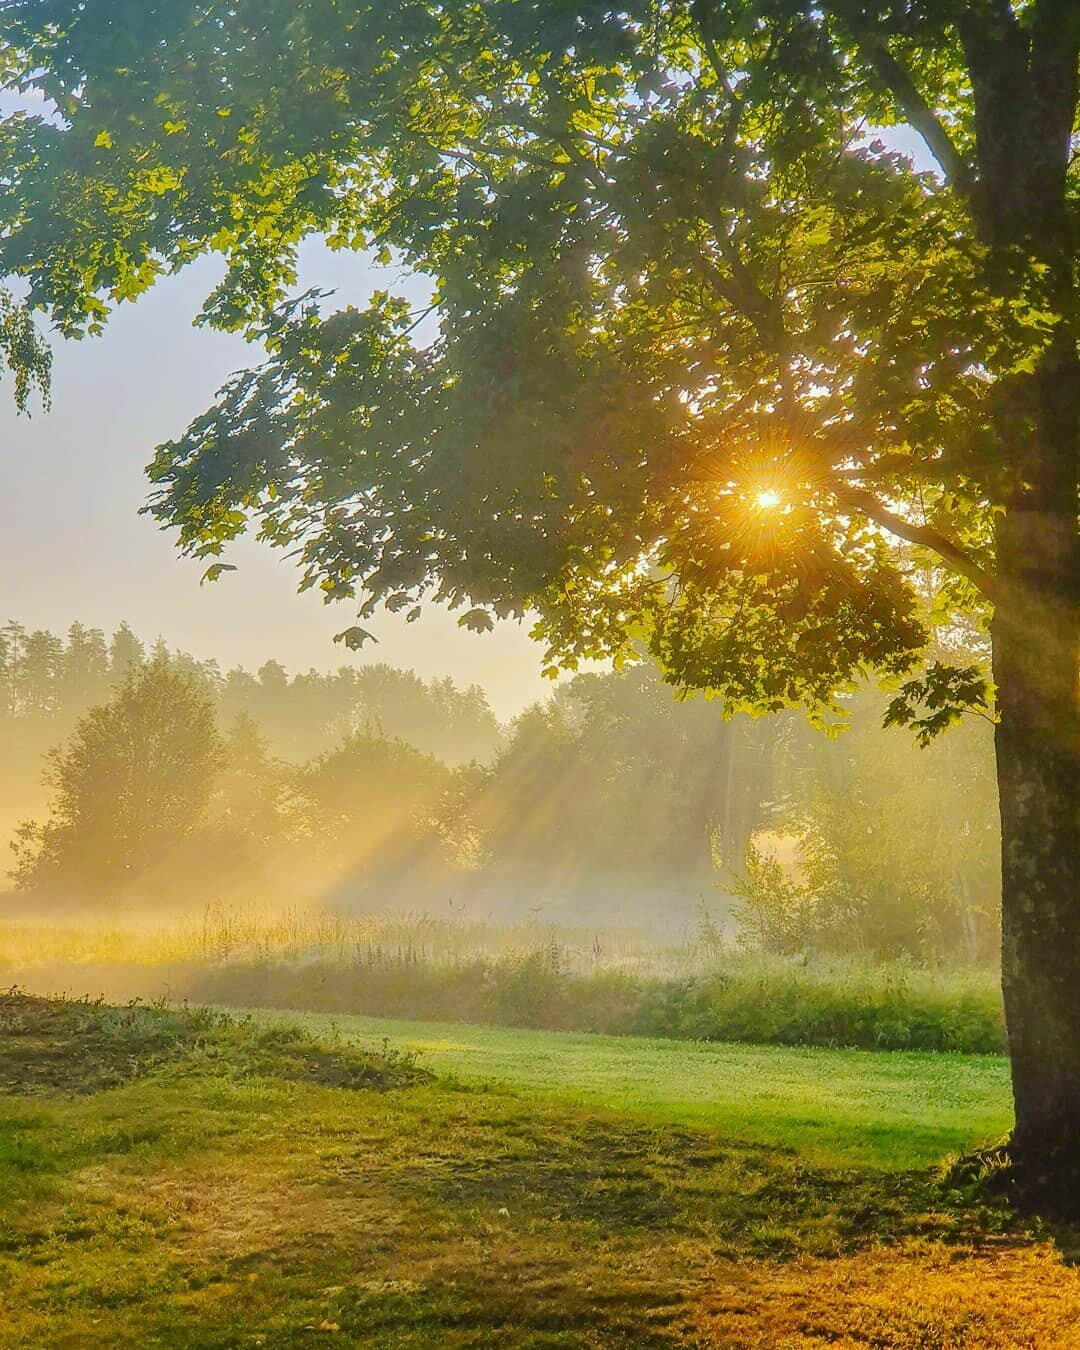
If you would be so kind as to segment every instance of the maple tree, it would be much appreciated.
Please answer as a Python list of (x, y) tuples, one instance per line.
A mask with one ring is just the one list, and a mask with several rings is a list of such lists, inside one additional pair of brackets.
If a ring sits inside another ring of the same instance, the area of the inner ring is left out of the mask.
[[(1080, 9), (1068, 0), (561, 0), (90, 0), (11, 0), (2, 7), (6, 83), (43, 94), (49, 111), (5, 120), (0, 261), (64, 333), (98, 332), (112, 307), (207, 252), (227, 262), (203, 319), (262, 339), (267, 360), (228, 384), (216, 405), (153, 459), (154, 514), (178, 529), (182, 549), (213, 561), (253, 520), (271, 543), (300, 549), (305, 584), (361, 601), (352, 643), (379, 606), (415, 614), (429, 600), (459, 607), (468, 627), (531, 613), (553, 668), (650, 651), (673, 682), (757, 711), (801, 704), (822, 722), (869, 671), (897, 686), (891, 716), (928, 737), (970, 708), (995, 708), (1003, 845), (1003, 977), (1017, 1115), (1012, 1154), (1030, 1192), (1064, 1194), (1080, 1169), (1080, 601), (1076, 127)], [(431, 290), (431, 317), (387, 293), (337, 312), (291, 296), (298, 244), (309, 235), (397, 262)], [(991, 673), (928, 654), (961, 613), (988, 630)], [(921, 171), (898, 148), (897, 126), (920, 139), (936, 168)]]

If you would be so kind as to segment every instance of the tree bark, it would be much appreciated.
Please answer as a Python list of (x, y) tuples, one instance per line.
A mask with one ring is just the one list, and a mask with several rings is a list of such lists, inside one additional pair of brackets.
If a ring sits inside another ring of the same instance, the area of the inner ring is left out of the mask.
[(1080, 363), (1063, 346), (1040, 374), (1033, 418), (1012, 420), (1012, 429), (1027, 424), (1022, 477), (997, 529), (998, 593), (992, 632), (999, 718), (996, 747), (1002, 833), (1002, 980), (1011, 1058), (1016, 1121), (1011, 1150), (1022, 1197), (1034, 1204), (1080, 1215), (1080, 543), (1077, 520), (1078, 461), (1080, 457)]
[(996, 743), (1002, 843), (1002, 981), (1011, 1059), (1016, 1122), (1010, 1148), (1021, 1195), (1035, 1204), (1080, 1217), (1080, 528), (1080, 353), (1074, 226), (1067, 200), (1067, 176), (1077, 102), (1080, 13), (1073, 0), (1034, 0), (1022, 17), (1013, 5), (978, 2), (961, 11), (959, 29), (974, 90), (977, 187), (973, 197), (977, 224), (1005, 303), (1025, 304), (1024, 276), (1054, 318), (1054, 330), (1033, 374), (1008, 374), (996, 394), (993, 497), (998, 510), (992, 643), (999, 720)]

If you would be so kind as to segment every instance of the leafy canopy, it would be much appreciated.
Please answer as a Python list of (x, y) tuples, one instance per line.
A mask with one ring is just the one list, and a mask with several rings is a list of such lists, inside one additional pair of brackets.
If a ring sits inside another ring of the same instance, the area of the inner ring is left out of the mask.
[(79, 719), (67, 744), (48, 753), (46, 781), (52, 793), (50, 818), (43, 823), (24, 822), (16, 830), (16, 882), (25, 888), (102, 894), (168, 857), (168, 851), (201, 825), (221, 763), (222, 743), (217, 733), (212, 703), (192, 677), (160, 658), (133, 669), (108, 702), (94, 706)]
[[(733, 705), (772, 710), (798, 701), (823, 714), (870, 669), (900, 679), (917, 668), (931, 625), (993, 596), (992, 518), (1011, 488), (988, 433), (996, 398), (1032, 370), (1062, 321), (1048, 295), (1056, 261), (1024, 239), (1004, 246), (988, 230), (970, 66), (1001, 35), (1045, 53), (1077, 15), (1057, 1), (956, 0), (694, 0), (230, 0), (8, 0), (2, 58), (8, 83), (41, 93), (58, 115), (8, 118), (0, 260), (67, 334), (98, 331), (111, 309), (206, 252), (225, 258), (225, 277), (205, 302), (204, 321), (262, 338), (268, 358), (224, 388), (217, 404), (153, 458), (154, 513), (193, 555), (216, 559), (253, 519), (270, 542), (301, 551), (304, 585), (414, 617), (428, 600), (460, 607), (469, 628), (532, 611), (553, 667), (650, 650), (676, 684), (721, 692)], [(290, 298), (299, 241), (310, 235), (397, 262), (431, 288), (433, 321), (390, 293), (328, 315), (318, 297)], [(976, 671), (916, 683), (895, 720), (916, 720), (916, 699), (931, 687), (930, 721), (986, 694)], [(881, 130), (905, 122), (922, 135), (939, 171), (919, 172)]]

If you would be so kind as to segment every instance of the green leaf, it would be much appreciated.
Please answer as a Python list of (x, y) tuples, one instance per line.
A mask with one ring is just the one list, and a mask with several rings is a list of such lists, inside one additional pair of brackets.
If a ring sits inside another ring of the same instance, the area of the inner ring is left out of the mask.
[(492, 616), (487, 610), (480, 608), (474, 608), (458, 618), (458, 625), (474, 632), (480, 633), (493, 631), (494, 623)]
[(360, 650), (368, 641), (377, 644), (379, 640), (373, 633), (358, 626), (353, 626), (333, 636), (333, 641), (338, 644), (342, 643), (350, 650)]
[(200, 585), (216, 582), (224, 573), (238, 570), (236, 565), (225, 563), (217, 562), (208, 567), (200, 579)]

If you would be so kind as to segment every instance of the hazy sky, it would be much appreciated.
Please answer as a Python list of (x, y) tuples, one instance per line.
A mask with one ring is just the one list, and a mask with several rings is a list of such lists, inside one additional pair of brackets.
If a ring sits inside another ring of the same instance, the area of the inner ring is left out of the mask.
[[(193, 328), (190, 322), (215, 279), (216, 266), (204, 262), (161, 284), (143, 300), (119, 310), (102, 339), (56, 344), (52, 411), (16, 416), (9, 381), (0, 387), (0, 575), (3, 579), (0, 622), (13, 617), (29, 626), (64, 630), (73, 619), (110, 630), (124, 618), (146, 639), (159, 636), (201, 658), (216, 657), (224, 669), (238, 663), (254, 669), (272, 655), (292, 670), (377, 660), (484, 686), (498, 715), (505, 718), (552, 689), (540, 676), (540, 650), (518, 625), (504, 624), (486, 636), (458, 629), (455, 615), (432, 611), (412, 627), (388, 614), (366, 623), (381, 642), (353, 655), (332, 644), (332, 635), (354, 622), (355, 604), (324, 605), (315, 594), (296, 594), (297, 572), (289, 560), (250, 539), (237, 544), (228, 558), (240, 567), (212, 585), (198, 585), (206, 564), (179, 559), (171, 537), (139, 512), (149, 488), (143, 471), (156, 444), (180, 434), (192, 416), (204, 410), (227, 375), (260, 355), (240, 339)], [(363, 303), (375, 284), (403, 289), (395, 277), (374, 272), (361, 257), (333, 255), (315, 244), (306, 250), (302, 284), (335, 287), (338, 301)]]
[[(354, 604), (324, 605), (317, 595), (296, 593), (297, 573), (291, 561), (248, 538), (235, 545), (227, 559), (240, 567), (213, 585), (198, 585), (206, 564), (178, 558), (171, 538), (138, 511), (148, 496), (144, 468), (158, 442), (175, 437), (209, 403), (228, 374), (257, 360), (260, 352), (237, 338), (192, 327), (192, 320), (220, 271), (207, 260), (162, 283), (138, 303), (121, 307), (101, 339), (55, 344), (52, 410), (16, 416), (9, 383), (0, 386), (0, 622), (12, 617), (29, 626), (63, 630), (74, 620), (111, 630), (124, 618), (145, 639), (158, 637), (201, 658), (217, 657), (223, 669), (238, 664), (254, 669), (271, 656), (293, 670), (378, 660), (484, 687), (497, 714), (504, 719), (552, 689), (540, 676), (541, 652), (519, 625), (500, 624), (492, 634), (480, 635), (458, 628), (455, 615), (430, 609), (414, 626), (386, 613), (365, 624), (381, 641), (354, 655), (332, 644), (332, 635), (354, 622)], [(305, 247), (300, 285), (334, 289), (337, 302), (363, 304), (376, 285), (408, 295), (398, 276), (372, 268), (358, 255), (334, 255), (314, 241)], [(917, 137), (905, 128), (884, 133), (894, 148), (912, 156), (920, 169), (933, 167)], [(7, 94), (0, 96), (0, 112), (15, 105)]]

